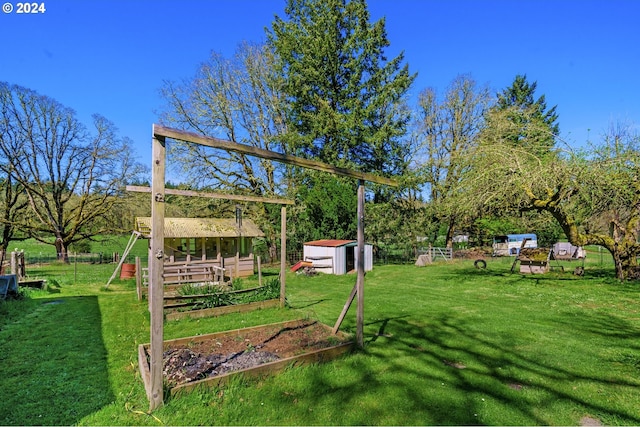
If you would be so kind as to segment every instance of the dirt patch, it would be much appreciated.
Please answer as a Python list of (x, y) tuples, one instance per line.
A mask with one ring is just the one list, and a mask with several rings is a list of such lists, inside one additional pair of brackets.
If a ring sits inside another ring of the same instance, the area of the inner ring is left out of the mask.
[(266, 363), (337, 345), (349, 341), (348, 337), (341, 335), (334, 335), (327, 326), (315, 321), (299, 321), (284, 327), (275, 325), (271, 327), (256, 329), (240, 330), (234, 333), (198, 341), (193, 341), (179, 345), (165, 345), (163, 356), (163, 371), (165, 380), (170, 387), (260, 365)]
[(581, 418), (580, 423), (581, 426), (603, 426), (602, 422), (598, 419), (593, 417), (588, 416), (584, 416), (586, 417)]

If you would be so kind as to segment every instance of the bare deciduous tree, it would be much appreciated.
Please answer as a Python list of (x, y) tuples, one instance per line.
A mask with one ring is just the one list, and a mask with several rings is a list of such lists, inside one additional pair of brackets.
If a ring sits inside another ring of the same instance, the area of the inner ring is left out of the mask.
[(2, 128), (0, 134), (0, 155), (6, 162), (6, 169), (23, 189), (29, 205), (29, 216), (19, 226), (32, 237), (50, 245), (52, 235), (59, 258), (66, 260), (69, 244), (100, 234), (115, 231), (104, 218), (108, 218), (113, 206), (121, 202), (120, 196), (126, 181), (142, 171), (141, 166), (132, 159), (131, 141), (118, 137), (114, 125), (103, 117), (95, 114), (93, 124), (94, 128), (91, 133), (76, 119), (74, 111), (45, 96), (23, 87), (0, 83), (0, 99)]
[[(220, 54), (212, 52), (209, 60), (201, 65), (193, 79), (178, 83), (166, 81), (160, 92), (167, 103), (161, 116), (164, 123), (181, 129), (274, 151), (283, 151), (284, 147), (278, 136), (283, 133), (285, 124), (283, 111), (281, 107), (278, 78), (273, 71), (273, 59), (269, 51), (263, 46), (246, 43), (240, 45), (232, 59), (226, 59)], [(231, 192), (243, 191), (259, 195), (277, 194), (276, 171), (272, 162), (263, 159), (257, 160), (245, 155), (188, 144), (178, 143), (171, 146), (171, 154), (177, 162), (179, 172), (190, 179), (196, 186), (205, 186)]]
[[(285, 133), (285, 114), (281, 103), (280, 78), (274, 71), (272, 54), (265, 46), (245, 43), (239, 46), (233, 58), (227, 59), (218, 53), (212, 52), (209, 60), (201, 65), (193, 79), (179, 83), (165, 82), (161, 92), (167, 103), (162, 114), (162, 121), (169, 125), (208, 136), (215, 136), (231, 141), (273, 151), (285, 152), (286, 148), (280, 136)], [(285, 189), (278, 187), (286, 181), (280, 178), (285, 171), (283, 167), (268, 160), (254, 158), (245, 155), (189, 144), (177, 143), (170, 146), (170, 156), (182, 177), (186, 177), (195, 188), (205, 187), (231, 193), (253, 194), (267, 197), (283, 193)], [(273, 220), (274, 213), (265, 205), (253, 205), (251, 215), (265, 232), (270, 251), (274, 251), (279, 236)]]
[(429, 199), (433, 220), (447, 224), (446, 246), (451, 247), (455, 229), (465, 212), (457, 201), (458, 185), (463, 176), (466, 166), (463, 160), (465, 153), (478, 143), (477, 138), (483, 124), (483, 116), (489, 104), (490, 98), (488, 88), (479, 86), (469, 75), (462, 75), (454, 79), (441, 101), (433, 88), (421, 92), (419, 96), (416, 130), (419, 164), (418, 169), (427, 184)]

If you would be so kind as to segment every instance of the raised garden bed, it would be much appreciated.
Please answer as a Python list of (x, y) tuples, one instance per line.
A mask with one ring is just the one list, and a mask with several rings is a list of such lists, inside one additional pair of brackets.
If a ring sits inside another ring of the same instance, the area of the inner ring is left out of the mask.
[(231, 313), (241, 313), (260, 309), (277, 307), (280, 303), (280, 299), (271, 299), (267, 300), (254, 302), (243, 304), (230, 305), (210, 308), (195, 309), (186, 311), (171, 311), (167, 310), (165, 317), (166, 320), (177, 320), (186, 318), (190, 318), (194, 319), (208, 317), (213, 317)]
[[(328, 361), (351, 351), (353, 344), (349, 336), (341, 332), (334, 334), (328, 326), (313, 320), (296, 320), (279, 323), (164, 341), (163, 346), (163, 382), (172, 395), (201, 386), (214, 387), (227, 381), (235, 375), (243, 375), (253, 377), (273, 374), (289, 366)], [(150, 390), (150, 367), (149, 344), (140, 344), (138, 351), (139, 367), (146, 391)]]
[(257, 309), (274, 307), (280, 305), (279, 296), (279, 282), (273, 282), (266, 286), (237, 290), (231, 290), (201, 294), (169, 295), (164, 296), (164, 311), (166, 320), (172, 320), (181, 319), (186, 317), (197, 318), (216, 316), (229, 313), (252, 311)]

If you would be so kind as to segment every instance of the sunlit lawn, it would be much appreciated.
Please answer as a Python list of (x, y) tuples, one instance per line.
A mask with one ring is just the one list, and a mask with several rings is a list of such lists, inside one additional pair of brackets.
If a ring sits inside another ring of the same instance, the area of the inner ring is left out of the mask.
[[(291, 369), (261, 381), (237, 380), (219, 389), (197, 391), (167, 400), (165, 406), (148, 416), (148, 405), (137, 367), (136, 345), (149, 341), (148, 301), (136, 301), (134, 282), (116, 279), (106, 292), (103, 287), (113, 270), (114, 265), (46, 266), (29, 269), (31, 274), (53, 279), (47, 291), (32, 291), (29, 298), (0, 305), (0, 387), (4, 394), (0, 404), (0, 424), (167, 425), (431, 425), (435, 424), (540, 425), (578, 425), (585, 416), (609, 425), (640, 425), (640, 320), (637, 284), (621, 284), (612, 279), (612, 271), (593, 256), (582, 279), (571, 274), (574, 264), (567, 265), (566, 271), (534, 276), (509, 273), (512, 259), (490, 259), (485, 270), (474, 269), (472, 260), (441, 263), (422, 268), (411, 266), (376, 266), (365, 278), (365, 349), (331, 363)], [(287, 310), (271, 309), (207, 319), (165, 323), (166, 339), (310, 316), (333, 325), (355, 281), (355, 275), (308, 277), (287, 275)], [(341, 329), (355, 333), (355, 304)]]

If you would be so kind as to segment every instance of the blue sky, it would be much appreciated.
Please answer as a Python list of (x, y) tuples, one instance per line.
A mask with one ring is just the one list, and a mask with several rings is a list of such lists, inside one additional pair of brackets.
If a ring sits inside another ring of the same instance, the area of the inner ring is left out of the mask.
[[(545, 0), (530, 1), (502, 0), (368, 0), (372, 21), (385, 17), (390, 43), (389, 58), (405, 51), (405, 60), (418, 76), (411, 93), (413, 99), (424, 88), (433, 87), (441, 94), (458, 74), (470, 74), (478, 83), (490, 85), (494, 93), (509, 86), (517, 74), (526, 74), (529, 81), (538, 83), (537, 95), (545, 95), (549, 106), (557, 105), (562, 138), (576, 146), (583, 145), (588, 138), (595, 141), (612, 121), (640, 122), (640, 0), (589, 1)], [(133, 139), (140, 163), (150, 164), (151, 128), (163, 103), (157, 93), (164, 80), (179, 80), (193, 76), (198, 65), (206, 60), (212, 50), (230, 56), (242, 40), (261, 42), (275, 15), (284, 16), (285, 0), (46, 0), (44, 14), (16, 14), (17, 1), (9, 0), (14, 10), (10, 13), (0, 13), (0, 80), (21, 85), (53, 98), (76, 111), (79, 118), (89, 125), (92, 113), (99, 113), (114, 122), (122, 135)]]

